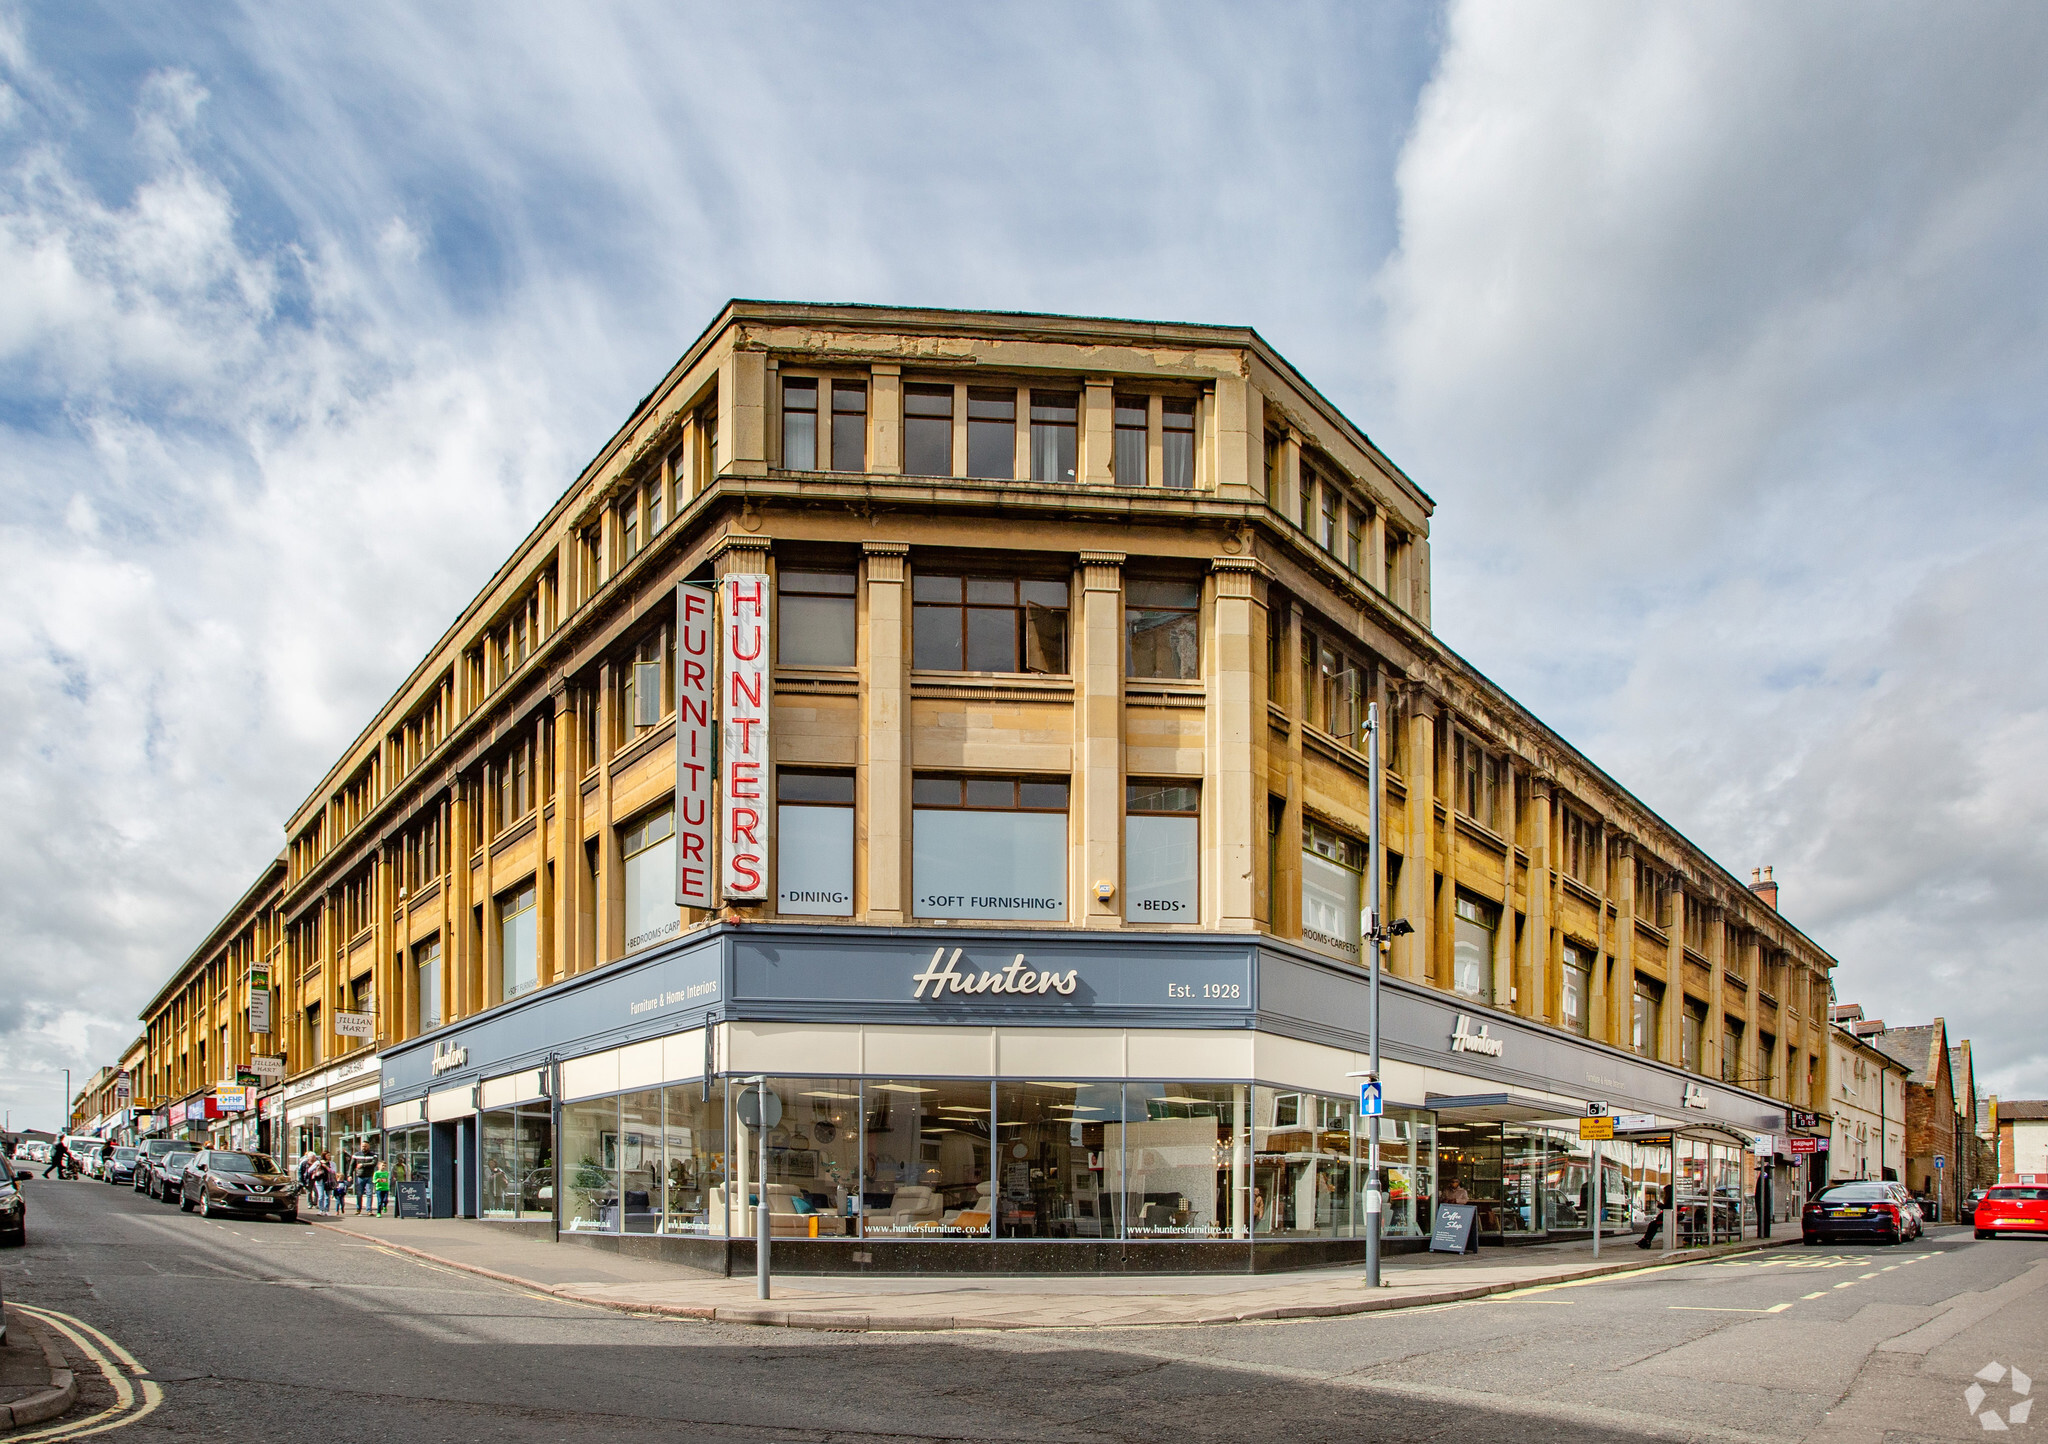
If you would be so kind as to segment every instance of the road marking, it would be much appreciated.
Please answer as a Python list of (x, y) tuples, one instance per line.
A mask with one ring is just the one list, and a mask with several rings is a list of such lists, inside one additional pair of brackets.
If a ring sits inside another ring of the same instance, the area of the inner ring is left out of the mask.
[(1826, 1296), (1826, 1291), (1819, 1291), (1802, 1296), (1806, 1300), (1811, 1300), (1821, 1298)]
[(1768, 1308), (1747, 1308), (1700, 1306), (1667, 1306), (1668, 1310), (1679, 1311), (1729, 1312), (1751, 1314), (1773, 1314), (1781, 1312), (1792, 1307), (1792, 1303), (1788, 1301)]
[(1878, 1277), (1880, 1271), (1873, 1271), (1861, 1275), (1860, 1279), (1870, 1279)]
[(26, 1434), (10, 1436), (9, 1444), (35, 1444), (39, 1441), (74, 1440), (120, 1428), (149, 1415), (161, 1405), (164, 1395), (161, 1387), (154, 1379), (138, 1378), (140, 1407), (137, 1387), (95, 1344), (96, 1340), (139, 1376), (147, 1372), (126, 1349), (100, 1330), (69, 1315), (33, 1306), (15, 1305), (66, 1336), (96, 1365), (115, 1392), (116, 1402), (107, 1409), (78, 1421)]
[(1834, 1286), (1835, 1289), (1842, 1289), (1856, 1286), (1857, 1281), (1852, 1280), (1839, 1283)]
[(1881, 1269), (1880, 1272), (1887, 1271), (1892, 1271), (1900, 1266), (1898, 1265), (1888, 1265)]

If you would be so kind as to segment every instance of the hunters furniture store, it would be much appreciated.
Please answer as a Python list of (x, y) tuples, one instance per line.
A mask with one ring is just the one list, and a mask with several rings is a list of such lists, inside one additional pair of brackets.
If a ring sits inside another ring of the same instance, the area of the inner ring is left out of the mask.
[[(1366, 1195), (1355, 1072), (1365, 1067), (1360, 914), (1372, 868), (1412, 930), (1386, 951), (1386, 1228), (1420, 1245), (1439, 1197), (1477, 1203), (1480, 1233), (1512, 1240), (1639, 1222), (1666, 1182), (1739, 1228), (1757, 1143), (1827, 1096), (1827, 953), (1438, 640), (1430, 629), (1430, 498), (1250, 329), (1057, 317), (733, 301), (662, 380), (287, 822), (285, 851), (151, 1004), (145, 1077), (192, 1090), (252, 1054), (281, 1060), (282, 1145), (380, 1148), (434, 1209), (736, 1266), (763, 1188), (792, 1267), (1005, 1268), (1285, 1267), (1362, 1250)], [(758, 1075), (781, 1097), (764, 1179), (732, 1094)], [(1630, 1116), (1596, 1180), (1574, 1123), (1593, 1099)], [(1364, 711), (1382, 717), (1384, 848), (1370, 846)]]

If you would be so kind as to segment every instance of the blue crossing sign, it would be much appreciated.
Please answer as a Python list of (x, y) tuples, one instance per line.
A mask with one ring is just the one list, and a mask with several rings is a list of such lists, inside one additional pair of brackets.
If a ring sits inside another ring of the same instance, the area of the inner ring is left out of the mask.
[(1375, 1080), (1362, 1083), (1360, 1089), (1360, 1106), (1361, 1116), (1370, 1117), (1383, 1116), (1384, 1110), (1382, 1084)]

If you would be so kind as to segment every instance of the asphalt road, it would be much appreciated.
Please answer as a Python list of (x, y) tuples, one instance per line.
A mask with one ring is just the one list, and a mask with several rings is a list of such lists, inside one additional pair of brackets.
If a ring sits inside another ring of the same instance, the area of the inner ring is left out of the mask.
[[(1434, 1308), (1322, 1321), (1153, 1330), (901, 1335), (822, 1334), (626, 1316), (528, 1293), (301, 1224), (205, 1221), (105, 1184), (31, 1182), (32, 1243), (0, 1254), (5, 1295), (70, 1325), (87, 1394), (67, 1427), (34, 1435), (39, 1444), (95, 1428), (98, 1439), (275, 1441), (400, 1441), (907, 1440), (1152, 1441), (1617, 1441), (1649, 1438), (1846, 1440), (1983, 1437), (1964, 1395), (1974, 1374), (1995, 1360), (2048, 1383), (2048, 1240), (1974, 1243), (1966, 1231), (1939, 1230), (1922, 1244), (1864, 1250), (1788, 1250)], [(2011, 1408), (2014, 1376), (2002, 1372), (1979, 1408)], [(2048, 1409), (2010, 1432), (2048, 1432)], [(118, 1367), (119, 1349), (138, 1359), (148, 1378)]]

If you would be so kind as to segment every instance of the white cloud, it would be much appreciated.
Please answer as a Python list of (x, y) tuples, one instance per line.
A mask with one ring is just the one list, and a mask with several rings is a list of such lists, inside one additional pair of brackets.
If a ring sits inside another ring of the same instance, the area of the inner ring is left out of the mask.
[(1435, 548), (1439, 630), (1728, 865), (1776, 864), (1788, 913), (1841, 959), (1840, 992), (1901, 1023), (1946, 1013), (1953, 1036), (1974, 1035), (1985, 1074), (2007, 1087), (2048, 1093), (2048, 1059), (2030, 1023), (2047, 1005), (2048, 887), (2038, 866), (2048, 790), (2038, 745), (2048, 667), (2033, 644), (2048, 507), (2036, 481), (2045, 434), (2036, 399), (2048, 374), (2038, 263), (2048, 236), (2048, 89), (2040, 84), (2048, 26), (2035, 11), (1472, 4), (1450, 10), (1444, 51), (1401, 162), (1401, 249), (1386, 270), (1394, 451), (1441, 499)]

